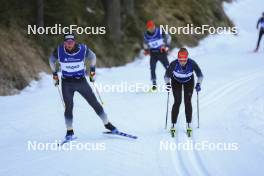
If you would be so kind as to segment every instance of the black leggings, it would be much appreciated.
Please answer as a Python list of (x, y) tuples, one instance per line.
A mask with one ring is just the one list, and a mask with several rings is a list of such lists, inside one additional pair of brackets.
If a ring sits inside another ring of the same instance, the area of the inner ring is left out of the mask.
[(261, 39), (264, 33), (264, 28), (261, 28), (259, 32), (259, 35), (256, 49), (258, 49), (260, 44)]
[(62, 79), (62, 91), (63, 97), (65, 104), (65, 111), (64, 115), (67, 128), (72, 128), (73, 112), (73, 100), (74, 92), (76, 91), (80, 93), (92, 107), (95, 111), (102, 119), (105, 118), (104, 111), (101, 105), (97, 100), (96, 97), (93, 92), (86, 79), (86, 78), (77, 79), (71, 78), (73, 79)]
[(151, 79), (153, 82), (156, 81), (156, 74), (155, 69), (156, 71), (156, 65), (158, 61), (160, 61), (166, 70), (168, 68), (169, 64), (168, 58), (167, 57), (167, 53), (153, 52), (149, 55), (151, 55), (150, 60), (150, 65), (151, 75)]
[(192, 77), (193, 78), (189, 81), (185, 83), (180, 83), (176, 80), (174, 79), (173, 78), (171, 82), (174, 99), (174, 102), (171, 114), (171, 121), (173, 124), (177, 122), (180, 106), (182, 99), (182, 88), (183, 86), (184, 94), (184, 99), (185, 109), (186, 121), (187, 123), (191, 123), (192, 119), (192, 105), (191, 100), (194, 88), (194, 78)]

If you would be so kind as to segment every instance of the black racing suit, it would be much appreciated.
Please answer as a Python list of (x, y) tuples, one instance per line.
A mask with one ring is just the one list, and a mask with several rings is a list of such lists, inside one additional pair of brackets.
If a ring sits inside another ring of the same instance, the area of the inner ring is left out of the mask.
[(155, 69), (156, 71), (156, 65), (158, 61), (160, 61), (165, 69), (167, 69), (169, 65), (169, 62), (167, 56), (167, 52), (161, 52), (158, 50), (159, 51), (150, 50), (150, 65), (151, 75), (151, 79), (156, 85), (155, 81), (156, 83), (156, 74)]
[[(73, 101), (74, 93), (76, 92), (80, 93), (81, 96), (85, 98), (85, 99), (94, 110), (97, 114), (102, 120), (104, 124), (108, 124), (108, 119), (106, 113), (105, 113), (103, 108), (96, 98), (96, 97), (93, 92), (84, 75), (83, 77), (61, 77), (62, 83), (62, 92), (63, 98), (65, 105), (65, 111), (64, 113), (65, 121), (67, 129), (72, 129), (73, 117)], [(57, 47), (50, 58), (50, 64), (53, 72), (55, 72), (55, 68), (54, 65), (58, 60), (58, 56)], [(86, 53), (90, 53), (86, 56), (86, 59), (90, 59), (90, 62), (92, 62), (96, 59), (94, 53), (90, 50)], [(69, 51), (67, 50), (68, 53), (75, 53), (79, 51), (77, 45), (76, 45), (73, 51)]]
[(260, 27), (258, 41), (257, 40), (257, 45), (256, 50), (260, 49), (259, 48), (260, 42), (264, 33), (264, 17), (262, 17), (258, 20), (257, 24), (257, 28), (258, 28), (260, 23), (262, 26)]
[[(159, 48), (150, 48), (148, 45), (148, 41), (144, 40), (144, 48), (145, 50), (149, 50), (150, 56), (150, 63), (151, 79), (153, 83), (153, 85), (156, 85), (156, 74), (155, 69), (156, 71), (156, 65), (158, 61), (160, 61), (165, 69), (167, 69), (169, 65), (169, 63), (167, 55), (168, 53), (165, 51), (163, 51)], [(167, 34), (163, 33), (162, 32), (162, 37), (164, 41), (164, 45), (168, 47), (169, 47), (171, 40), (171, 36)], [(149, 36), (154, 36), (155, 34), (156, 33), (151, 33), (147, 31), (146, 34)]]
[(102, 118), (103, 119), (105, 115), (104, 111), (101, 105), (97, 100), (95, 95), (94, 94), (85, 77), (83, 77), (78, 79), (76, 78), (62, 78), (62, 89), (63, 99), (65, 103), (65, 112), (64, 114), (66, 122), (66, 126), (67, 124), (71, 125), (72, 124), (73, 116), (73, 97), (75, 92), (81, 93), (80, 94), (81, 96), (85, 98), (85, 99), (94, 110), (98, 116)]
[[(174, 102), (171, 113), (171, 121), (174, 125), (177, 121), (179, 111), (182, 100), (182, 89), (184, 92), (184, 102), (185, 108), (186, 122), (191, 124), (192, 120), (192, 105), (191, 100), (194, 88), (194, 77), (192, 74), (187, 82), (181, 82), (176, 78), (175, 80), (174, 71), (177, 63), (175, 59), (169, 66), (165, 74), (165, 81), (168, 82), (171, 78), (171, 82), (172, 90), (174, 98)], [(188, 59), (189, 64), (191, 64), (193, 70), (196, 74), (198, 78), (197, 82), (201, 83), (203, 76), (201, 70), (195, 61), (191, 59)], [(183, 65), (182, 69), (184, 70), (185, 68)]]

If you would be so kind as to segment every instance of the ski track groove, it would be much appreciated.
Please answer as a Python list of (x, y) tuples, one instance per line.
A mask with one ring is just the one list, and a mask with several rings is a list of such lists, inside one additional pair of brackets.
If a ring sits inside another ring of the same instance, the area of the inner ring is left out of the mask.
[[(207, 107), (207, 105), (211, 104), (216, 102), (228, 93), (233, 91), (240, 87), (240, 86), (244, 84), (248, 84), (249, 82), (254, 81), (262, 77), (263, 73), (259, 70), (255, 71), (253, 71), (251, 75), (250, 73), (248, 76), (243, 77), (243, 76), (235, 81), (229, 83), (224, 86), (221, 87), (211, 94), (210, 96), (203, 99), (203, 102), (208, 102), (206, 103), (201, 104), (201, 109), (203, 109)], [(206, 168), (202, 161), (201, 156), (197, 150), (193, 151), (192, 149), (193, 156), (194, 154), (197, 162), (198, 161), (200, 167), (199, 167), (205, 175), (210, 175), (210, 174)], [(197, 139), (195, 132), (193, 132), (192, 137), (193, 142), (196, 143)], [(221, 92), (220, 96), (214, 96), (215, 93), (215, 95), (220, 92)], [(211, 101), (205, 101), (209, 99), (211, 99)], [(214, 97), (212, 101), (211, 96)], [(223, 92), (222, 91), (222, 90), (227, 90)], [(197, 114), (197, 111), (196, 112)]]
[[(198, 173), (202, 173), (203, 174), (199, 174), (204, 176), (206, 175), (210, 175), (202, 163), (201, 158), (198, 157), (198, 155), (193, 153), (191, 156), (189, 153), (188, 157), (185, 157), (184, 154), (188, 151), (180, 150), (176, 149), (176, 152), (173, 150), (170, 151), (171, 155), (170, 156), (172, 162), (174, 166), (175, 173), (177, 173), (177, 175), (182, 175), (186, 176), (191, 175), (189, 176), (196, 175), (197, 175), (197, 173), (193, 174), (189, 171), (192, 170), (193, 170), (193, 165), (197, 165), (196, 166), (195, 168), (199, 170)], [(170, 135), (170, 142), (174, 143), (179, 144), (179, 142), (184, 142), (184, 140), (179, 140), (181, 139), (186, 135), (184, 130), (180, 130), (179, 125), (181, 122), (180, 118), (178, 118), (178, 122), (176, 126), (176, 135), (174, 140)], [(180, 112), (179, 115), (179, 117), (183, 117), (184, 112)], [(187, 161), (193, 154), (193, 156), (191, 162)], [(200, 170), (197, 168), (202, 168)], [(182, 132), (181, 133), (181, 134), (178, 133)]]
[[(189, 176), (195, 175), (199, 175), (203, 176), (210, 175), (206, 168), (205, 167), (200, 157), (192, 150), (188, 150), (188, 151), (182, 149), (177, 151), (176, 155), (178, 156), (180, 163), (181, 166), (184, 171), (185, 174), (183, 175), (191, 175)], [(181, 125), (179, 125), (183, 119), (184, 118), (179, 118), (178, 120), (176, 134), (176, 143), (179, 144), (179, 142), (187, 142), (187, 140), (191, 140), (186, 136), (186, 129)], [(179, 115), (179, 117), (185, 117), (184, 113), (182, 111)]]
[[(175, 158), (175, 151), (171, 151), (171, 156), (172, 162), (176, 165), (174, 168), (176, 172), (179, 175), (198, 175), (207, 176), (211, 175), (210, 173), (203, 163), (201, 156), (197, 150), (179, 151), (177, 148), (176, 156)], [(234, 81), (230, 82), (219, 88), (218, 88), (213, 92), (207, 96), (202, 97), (202, 102), (207, 102), (200, 105), (201, 109), (203, 109), (207, 107), (211, 104), (216, 102), (224, 96), (236, 89), (240, 87), (242, 85), (255, 80), (262, 76), (262, 74), (261, 70), (256, 70), (258, 71), (253, 71), (247, 75), (240, 78)], [(188, 140), (192, 140), (194, 144), (197, 141), (195, 135), (194, 131), (191, 138), (190, 139), (186, 136), (185, 131), (187, 130), (183, 127), (178, 127), (182, 125), (177, 125), (176, 137), (176, 141), (177, 145), (180, 142), (185, 142)], [(185, 120), (185, 117), (184, 112), (180, 112), (182, 113), (179, 113), (179, 117), (184, 117)], [(178, 123), (176, 124), (181, 124), (182, 118), (178, 118)], [(180, 173), (177, 169), (177, 166), (181, 166), (180, 167)], [(190, 170), (195, 171), (195, 173), (191, 173)], [(170, 142), (174, 142), (175, 140), (171, 139), (174, 140)], [(178, 161), (176, 161), (176, 157), (177, 158)]]
[(231, 81), (223, 86), (222, 86), (219, 88), (218, 88), (207, 96), (202, 96), (200, 101), (207, 102), (202, 104), (199, 106), (202, 107), (210, 105), (212, 103), (217, 102), (220, 98), (224, 96), (228, 93), (237, 88), (239, 88), (239, 87), (247, 82), (254, 80), (257, 76), (261, 76), (261, 71), (257, 70), (258, 71), (254, 71), (253, 74), (250, 74), (246, 76), (242, 76), (242, 77), (234, 81)]
[[(183, 154), (183, 152), (186, 152), (184, 151), (182, 152), (181, 150), (180, 152), (177, 148), (177, 151), (176, 156), (177, 154), (181, 167), (183, 170), (184, 175), (189, 175), (191, 176), (191, 173), (189, 172), (190, 168), (189, 170), (188, 167), (184, 161), (185, 160)], [(179, 139), (180, 137), (179, 130), (177, 130), (178, 129), (180, 128), (177, 128), (176, 130), (176, 142), (178, 145), (180, 140)], [(189, 166), (191, 166), (190, 163)], [(174, 154), (175, 156), (175, 153), (173, 153)]]
[[(195, 174), (191, 174), (189, 175), (193, 175), (210, 176), (211, 175), (208, 170), (203, 163), (203, 162), (200, 156), (198, 151), (194, 149), (193, 150), (183, 151), (188, 157), (187, 157), (190, 161), (191, 164), (188, 165), (192, 165), (194, 169), (192, 170), (195, 170)], [(188, 139), (186, 132), (186, 128), (185, 130), (183, 126), (182, 129), (183, 133), (181, 133), (181, 137), (186, 139), (183, 140), (187, 141), (192, 140), (192, 143), (195, 144), (196, 142), (196, 140), (194, 138), (194, 132), (192, 132), (192, 136), (189, 138)]]

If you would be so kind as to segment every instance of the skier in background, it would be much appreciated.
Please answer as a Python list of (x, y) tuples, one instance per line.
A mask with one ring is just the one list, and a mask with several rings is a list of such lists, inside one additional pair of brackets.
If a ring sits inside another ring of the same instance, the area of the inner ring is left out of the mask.
[(166, 70), (168, 68), (169, 64), (169, 62), (167, 56), (169, 48), (171, 42), (171, 38), (169, 34), (166, 34), (159, 29), (161, 28), (156, 27), (153, 21), (149, 20), (146, 24), (146, 32), (144, 32), (144, 41), (143, 45), (144, 49), (144, 54), (146, 55), (150, 54), (150, 68), (151, 72), (152, 88), (151, 90), (154, 91), (157, 89), (156, 75), (155, 71), (157, 62), (160, 61)]
[[(259, 48), (260, 42), (264, 33), (264, 11), (262, 14), (262, 17), (260, 17), (257, 23), (257, 27), (256, 28), (259, 29), (259, 31), (259, 35), (256, 48), (254, 51), (255, 52), (257, 52)], [(259, 27), (259, 26), (260, 24), (260, 30)]]
[(73, 97), (75, 92), (79, 92), (86, 100), (92, 107), (103, 122), (105, 128), (111, 131), (117, 131), (116, 127), (110, 123), (104, 110), (100, 103), (97, 100), (94, 94), (85, 77), (86, 75), (86, 62), (90, 60), (90, 75), (89, 73), (90, 82), (95, 82), (95, 75), (96, 57), (95, 53), (84, 44), (77, 43), (73, 34), (64, 34), (64, 43), (59, 45), (54, 51), (51, 55), (49, 59), (50, 66), (53, 73), (53, 78), (55, 86), (59, 86), (59, 78), (57, 72), (56, 65), (57, 61), (60, 65), (62, 76), (61, 74), (62, 92), (63, 98), (65, 105), (65, 111), (64, 116), (67, 130), (65, 138), (67, 140), (73, 139), (74, 134), (73, 125), (72, 127), (73, 119)]
[(177, 120), (182, 99), (182, 88), (184, 92), (184, 97), (185, 111), (187, 126), (187, 133), (191, 134), (192, 130), (190, 123), (192, 122), (192, 104), (191, 100), (193, 92), (194, 86), (194, 81), (193, 70), (198, 78), (195, 88), (198, 93), (201, 89), (201, 84), (203, 79), (203, 75), (199, 67), (195, 61), (189, 58), (188, 57), (188, 52), (186, 48), (181, 48), (178, 53), (178, 59), (174, 60), (169, 66), (169, 67), (166, 72), (164, 78), (167, 85), (167, 91), (170, 91), (170, 87), (172, 90), (174, 98), (174, 103), (172, 109), (171, 116), (171, 120), (172, 124), (171, 131), (172, 136), (174, 136), (176, 130), (175, 127)]

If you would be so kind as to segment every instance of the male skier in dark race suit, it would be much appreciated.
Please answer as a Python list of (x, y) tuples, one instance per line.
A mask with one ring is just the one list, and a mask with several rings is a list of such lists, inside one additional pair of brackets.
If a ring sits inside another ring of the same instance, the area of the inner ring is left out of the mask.
[(144, 49), (144, 54), (146, 55), (150, 54), (150, 66), (152, 85), (152, 91), (155, 91), (157, 88), (156, 75), (155, 71), (156, 69), (156, 65), (158, 61), (161, 62), (165, 69), (167, 69), (169, 65), (169, 62), (167, 56), (171, 41), (171, 38), (169, 34), (166, 34), (159, 29), (161, 28), (156, 27), (153, 21), (149, 20), (146, 25), (146, 31), (144, 34), (144, 41), (143, 45)]
[(62, 75), (61, 76), (62, 92), (63, 98), (65, 105), (65, 109), (64, 116), (67, 130), (65, 138), (66, 140), (70, 140), (74, 137), (73, 122), (73, 97), (75, 92), (80, 93), (94, 110), (101, 119), (106, 129), (107, 129), (113, 132), (118, 129), (110, 123), (106, 114), (101, 104), (97, 101), (96, 97), (93, 92), (86, 79), (86, 62), (90, 60), (90, 72), (89, 77), (91, 82), (95, 82), (95, 76), (96, 56), (94, 52), (89, 48), (85, 44), (77, 43), (73, 34), (65, 34), (64, 37), (64, 42), (57, 47), (51, 55), (49, 59), (50, 66), (53, 73), (53, 78), (55, 86), (59, 86), (59, 79), (56, 68), (56, 63), (59, 63)]
[[(260, 17), (257, 23), (257, 27), (255, 28), (259, 29), (259, 35), (256, 48), (254, 51), (255, 52), (257, 52), (259, 49), (260, 42), (264, 33), (264, 11), (262, 14), (262, 17)], [(260, 25), (260, 29), (259, 27)]]

